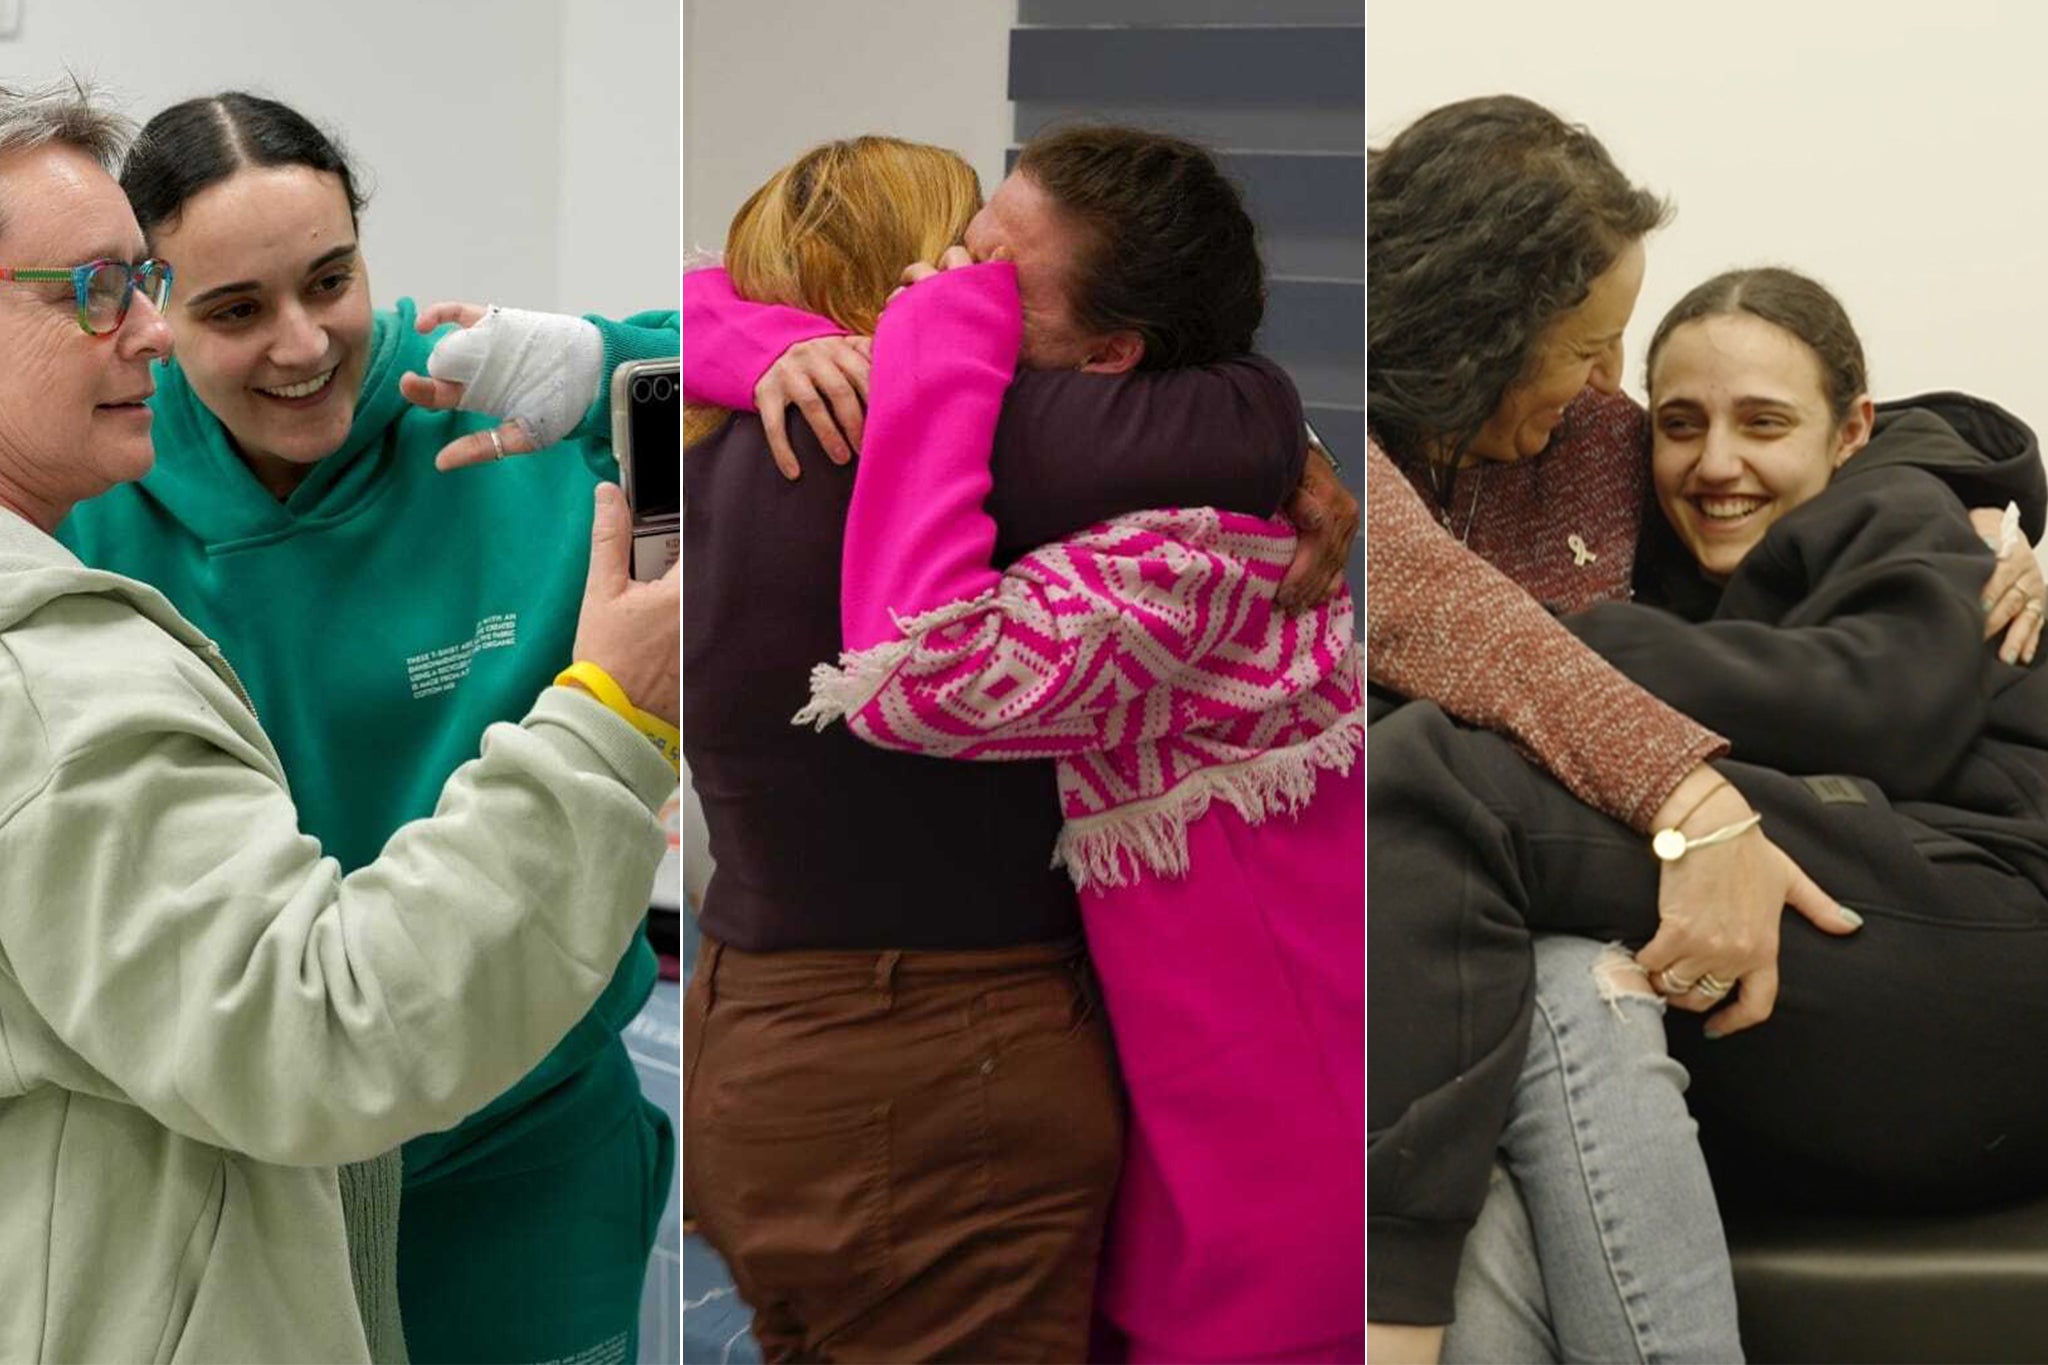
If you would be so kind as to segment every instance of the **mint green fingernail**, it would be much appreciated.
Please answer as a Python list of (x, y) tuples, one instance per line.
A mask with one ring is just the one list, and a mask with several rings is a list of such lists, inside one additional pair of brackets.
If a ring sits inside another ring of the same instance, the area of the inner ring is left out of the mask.
[(1837, 906), (1838, 914), (1843, 921), (1853, 927), (1861, 927), (1864, 922), (1863, 917), (1852, 909), (1846, 906)]
[(1724, 1036), (1723, 1033), (1711, 1027), (1703, 1028), (1703, 1036), (1706, 1040), (1711, 1041), (1719, 1040)]

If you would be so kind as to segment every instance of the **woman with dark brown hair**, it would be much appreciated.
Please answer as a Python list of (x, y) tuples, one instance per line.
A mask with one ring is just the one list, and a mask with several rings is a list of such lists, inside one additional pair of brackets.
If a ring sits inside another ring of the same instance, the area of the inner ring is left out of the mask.
[[(1643, 272), (1642, 242), (1667, 209), (1627, 180), (1594, 137), (1528, 100), (1502, 95), (1435, 109), (1372, 155), (1368, 183), (1369, 675), (1387, 693), (1434, 703), (1459, 722), (1500, 731), (1587, 806), (1684, 854), (1658, 865), (1656, 931), (1635, 955), (1650, 984), (1683, 1010), (1717, 1012), (1716, 1029), (1731, 1034), (1767, 1019), (1776, 1000), (1779, 917), (1787, 903), (1830, 934), (1856, 925), (1755, 827), (1747, 800), (1709, 766), (1726, 742), (1633, 684), (1570, 636), (1551, 615), (1627, 595), (1646, 496), (1644, 413), (1620, 392), (1620, 342)], [(1422, 1331), (1374, 1336), (1374, 1353), (1434, 1354), (1465, 1233), (1477, 1211), (1529, 1033), (1532, 1004), (1526, 945), (1517, 938), (1494, 946), (1520, 965), (1460, 1031), (1399, 1007), (1409, 983), (1392, 953), (1371, 953), (1371, 1313), (1376, 1324), (1414, 1324)], [(1997, 566), (1987, 633), (2009, 628), (2007, 653), (2031, 655), (2040, 629), (2038, 573), (2022, 554)], [(1476, 1111), (1422, 1100), (1444, 1068), (1494, 1098)], [(1375, 860), (1370, 885), (1380, 906), (1415, 894)], [(1439, 1179), (1448, 1153), (1461, 1154), (1458, 1179)], [(1394, 916), (1369, 917), (1375, 944)]]
[[(717, 862), (702, 912), (706, 943), (686, 1001), (686, 1191), (705, 1235), (726, 1257), (766, 1350), (884, 1358), (1077, 1359), (1086, 1355), (1099, 1249), (1123, 1150), (1121, 1098), (1072, 886), (1048, 861), (1060, 839), (1062, 804), (1050, 762), (938, 763), (868, 747), (845, 726), (811, 732), (789, 722), (811, 699), (812, 668), (842, 650), (842, 553), (855, 471), (813, 459), (796, 482), (776, 474), (762, 418), (739, 410), (753, 388), (707, 396), (693, 367), (703, 333), (693, 329), (685, 393), (731, 400), (690, 416), (685, 517), (685, 744)], [(1300, 472), (1299, 408), (1283, 374), (1248, 356), (1151, 375), (1025, 369), (1004, 392), (994, 444), (993, 543), (1027, 550), (1116, 512), (1199, 501), (1267, 517)], [(819, 147), (772, 178), (735, 217), (725, 270), (686, 280), (686, 312), (705, 292), (824, 312), (801, 323), (836, 331), (872, 326), (905, 264), (937, 256), (969, 229), (978, 202), (971, 170), (950, 153), (882, 137)]]
[[(1653, 490), (1661, 513), (1634, 604), (1606, 604), (1570, 621), (1574, 632), (1665, 700), (1729, 733), (1736, 755), (1716, 768), (1762, 810), (1773, 831), (1874, 927), (1845, 942), (1793, 929), (1785, 935), (1786, 987), (1770, 1027), (1734, 1036), (1682, 1016), (1671, 1021), (1671, 1049), (1692, 1073), (1691, 1104), (1723, 1200), (1848, 1214), (1954, 1211), (2038, 1193), (2048, 1152), (2048, 1114), (2031, 1085), (2047, 1011), (2026, 984), (2048, 969), (2048, 680), (1983, 648), (1978, 590), (1990, 557), (1957, 496), (2010, 497), (2039, 525), (2045, 481), (2033, 433), (1993, 405), (1952, 393), (1872, 405), (1861, 345), (1841, 306), (1821, 285), (1789, 270), (1729, 271), (1687, 293), (1660, 324), (1649, 352)], [(1451, 730), (1432, 707), (1404, 707), (1374, 729), (1375, 857), (1415, 895), (1382, 911), (1393, 921), (1379, 948), (1397, 955), (1454, 952), (1440, 926), (1464, 925), (1476, 909), (1501, 936), (1517, 921), (1632, 941), (1644, 934), (1652, 857), (1626, 831), (1583, 806), (1489, 735)], [(1534, 1179), (1584, 1184), (1598, 1213), (1575, 1244), (1536, 1239), (1548, 1298), (1575, 1295), (1586, 1278), (1624, 1280), (1636, 1339), (1602, 1358), (1730, 1358), (1732, 1336), (1711, 1356), (1668, 1334), (1692, 1310), (1655, 1269), (1694, 1229), (1644, 1214), (1607, 1178), (1635, 1144), (1641, 1110), (1575, 1104)], [(1533, 1341), (1468, 1333), (1462, 1305), (1451, 1347), (1461, 1359), (1556, 1359)], [(1551, 1021), (1563, 1054), (1599, 1007), (1565, 1005)], [(1484, 992), (1492, 967), (1467, 955), (1468, 989)], [(1410, 995), (1409, 1005), (1444, 1019), (1447, 1002)]]

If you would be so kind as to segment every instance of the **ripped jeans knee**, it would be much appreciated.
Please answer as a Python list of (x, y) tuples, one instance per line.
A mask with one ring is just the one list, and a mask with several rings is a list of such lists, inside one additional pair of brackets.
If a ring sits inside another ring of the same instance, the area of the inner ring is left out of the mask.
[[(1613, 1008), (1620, 1018), (1623, 1001), (1650, 1003), (1661, 1016), (1665, 1007), (1664, 997), (1653, 988), (1647, 973), (1630, 950), (1618, 943), (1610, 943), (1600, 947), (1589, 968), (1590, 975), (1599, 997)], [(1555, 987), (1569, 989), (1568, 982), (1547, 983), (1542, 980), (1542, 959), (1539, 955), (1539, 993)], [(1572, 968), (1566, 964), (1561, 974), (1569, 977)]]

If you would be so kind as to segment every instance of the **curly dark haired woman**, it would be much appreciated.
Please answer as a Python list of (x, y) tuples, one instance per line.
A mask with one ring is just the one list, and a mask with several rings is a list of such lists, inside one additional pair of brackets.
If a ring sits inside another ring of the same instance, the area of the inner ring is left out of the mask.
[[(1497, 95), (1432, 110), (1371, 156), (1368, 178), (1369, 676), (1384, 691), (1435, 703), (1459, 722), (1503, 732), (1584, 803), (1643, 833), (1675, 830), (1681, 844), (1721, 830), (1734, 833), (1661, 865), (1658, 933), (1636, 953), (1648, 980), (1724, 1035), (1764, 1021), (1776, 1000), (1778, 927), (1788, 903), (1826, 932), (1847, 933), (1855, 924), (1755, 827), (1748, 803), (1709, 766), (1726, 742), (1629, 682), (1564, 631), (1551, 614), (1628, 596), (1647, 487), (1647, 430), (1642, 410), (1620, 392), (1621, 339), (1643, 277), (1643, 239), (1669, 215), (1665, 204), (1627, 179), (1591, 133), (1524, 99)], [(1372, 1355), (1434, 1354), (1467, 1228), (1480, 1203), (1501, 1126), (1471, 1122), (1472, 1109), (1431, 1103), (1429, 1077), (1448, 1074), (1496, 1096), (1504, 1119), (1525, 1049), (1534, 996), (1528, 982), (1450, 1031), (1401, 1006), (1413, 989), (1389, 954), (1371, 954), (1369, 1076)], [(1988, 629), (2014, 628), (2007, 650), (2032, 651), (2039, 583), (2004, 593), (2032, 564), (2024, 554), (2002, 562), (1987, 595), (2006, 594)], [(1367, 889), (1396, 901), (1415, 892), (1374, 864)], [(1675, 987), (1703, 981), (1741, 983), (1727, 1000)], [(1408, 1324), (1425, 1330), (1383, 1336), (1381, 1324)]]

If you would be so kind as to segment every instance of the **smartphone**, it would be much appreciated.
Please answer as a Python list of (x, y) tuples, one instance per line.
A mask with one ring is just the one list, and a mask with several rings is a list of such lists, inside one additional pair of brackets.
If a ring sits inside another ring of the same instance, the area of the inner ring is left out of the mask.
[(1341, 479), (1343, 472), (1342, 467), (1336, 457), (1311, 424), (1304, 420), (1303, 424), (1306, 442), (1311, 451), (1321, 456)]
[(680, 456), (681, 390), (678, 358), (626, 362), (614, 371), (611, 390), (613, 447), (620, 472), (621, 485), (632, 512), (632, 577), (638, 581), (659, 578), (680, 556)]

